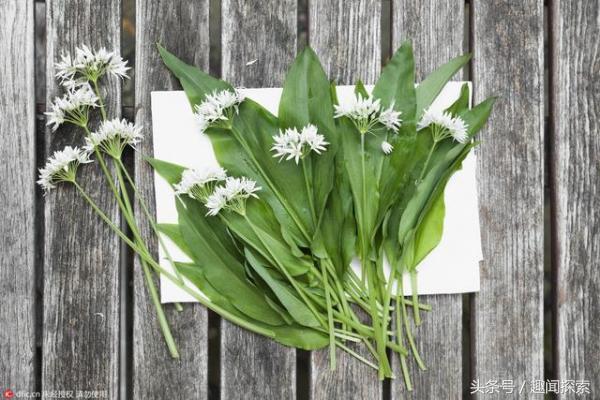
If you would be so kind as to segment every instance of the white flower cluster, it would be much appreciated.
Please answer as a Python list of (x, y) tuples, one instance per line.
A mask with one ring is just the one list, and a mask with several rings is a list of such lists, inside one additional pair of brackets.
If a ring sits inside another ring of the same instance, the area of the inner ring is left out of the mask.
[(278, 157), (280, 161), (284, 159), (289, 160), (294, 159), (297, 165), (301, 158), (305, 157), (311, 150), (318, 154), (326, 150), (326, 147), (329, 143), (325, 141), (324, 135), (319, 134), (316, 126), (309, 124), (303, 128), (300, 132), (295, 128), (289, 128), (284, 131), (280, 131), (280, 135), (274, 136), (275, 145), (270, 149), (275, 152), (274, 157)]
[(207, 197), (211, 194), (214, 189), (214, 187), (218, 182), (223, 181), (227, 178), (225, 169), (219, 167), (209, 167), (202, 170), (188, 169), (184, 171), (180, 182), (174, 186), (176, 195), (182, 195), (186, 194), (195, 199), (201, 201), (205, 201)]
[(51, 106), (51, 111), (45, 112), (47, 119), (46, 125), (50, 126), (52, 131), (56, 131), (61, 124), (68, 122), (80, 126), (86, 126), (88, 121), (88, 112), (90, 107), (97, 107), (99, 100), (91, 88), (89, 84), (85, 84), (78, 87), (68, 89), (64, 96), (55, 98)]
[(93, 51), (84, 44), (80, 48), (75, 48), (75, 58), (68, 54), (62, 56), (60, 61), (55, 64), (56, 70), (56, 77), (60, 79), (62, 84), (67, 88), (77, 86), (91, 81), (96, 82), (99, 78), (105, 74), (109, 74), (119, 78), (127, 78), (127, 71), (131, 68), (127, 67), (127, 62), (123, 60), (119, 54), (115, 52), (110, 52), (103, 48), (97, 51)]
[(239, 178), (228, 177), (225, 181), (224, 185), (218, 186), (214, 189), (213, 193), (208, 196), (205, 203), (208, 210), (207, 215), (215, 216), (223, 209), (228, 209), (241, 215), (245, 215), (246, 205), (247, 199), (251, 197), (258, 198), (255, 193), (262, 189), (256, 185), (256, 182), (245, 177)]
[(435, 143), (450, 136), (459, 143), (466, 143), (469, 139), (468, 130), (468, 126), (464, 120), (459, 116), (453, 117), (449, 112), (445, 112), (429, 108), (424, 113), (417, 125), (418, 130), (423, 129), (429, 126), (433, 126), (432, 133)]
[(379, 100), (372, 97), (364, 97), (359, 94), (349, 100), (338, 105), (334, 105), (335, 113), (334, 118), (346, 117), (350, 118), (362, 134), (369, 132), (374, 127), (376, 123), (380, 123), (390, 130), (397, 133), (401, 125), (402, 121), (400, 117), (401, 112), (394, 110), (394, 103), (391, 104), (389, 108), (383, 109)]
[(239, 89), (229, 90), (215, 91), (207, 95), (203, 102), (194, 107), (194, 114), (198, 123), (202, 133), (209, 127), (224, 121), (231, 121), (233, 114), (238, 112), (238, 105), (245, 100), (245, 96)]
[(53, 156), (49, 157), (45, 167), (39, 170), (39, 178), (37, 183), (47, 192), (56, 187), (56, 184), (63, 182), (74, 182), (79, 165), (92, 162), (89, 158), (89, 153), (77, 147), (66, 146), (63, 150), (54, 152)]
[(88, 152), (92, 152), (96, 149), (106, 153), (115, 158), (120, 158), (123, 151), (126, 146), (130, 146), (134, 147), (144, 138), (141, 132), (142, 128), (124, 120), (114, 119), (102, 122), (98, 130), (90, 134), (86, 139), (86, 144), (85, 148)]

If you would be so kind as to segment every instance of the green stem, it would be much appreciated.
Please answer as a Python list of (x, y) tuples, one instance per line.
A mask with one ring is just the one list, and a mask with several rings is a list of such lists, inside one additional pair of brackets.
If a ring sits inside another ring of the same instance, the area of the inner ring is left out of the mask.
[(314, 203), (313, 193), (312, 186), (312, 174), (306, 164), (306, 160), (302, 159), (301, 161), (303, 173), (307, 194), (309, 206), (311, 213), (312, 218), (315, 225), (317, 224), (317, 215)]
[(143, 212), (155, 234), (158, 238), (159, 244), (165, 253), (169, 262), (171, 265), (176, 275), (180, 280), (183, 284), (183, 279), (160, 233), (156, 222), (145, 202), (142, 196), (130, 175), (124, 165), (121, 159), (115, 159), (117, 165), (121, 170), (125, 176), (130, 186), (133, 188), (134, 194), (143, 211)]
[(421, 182), (424, 176), (426, 171), (432, 155), (436, 147), (438, 142), (434, 140), (432, 147), (431, 147), (426, 160), (423, 166), (423, 168), (421, 172), (419, 177), (418, 182)]
[(107, 120), (107, 114), (106, 112), (104, 103), (97, 83), (97, 79), (93, 80), (92, 79), (93, 88), (96, 95), (99, 100), (99, 106), (103, 120)]
[(417, 273), (416, 269), (410, 270), (411, 285), (412, 299), (415, 324), (418, 326), (422, 323), (419, 310), (418, 304), (418, 300), (417, 277)]
[[(414, 357), (417, 364), (422, 371), (427, 369), (422, 359), (421, 358), (416, 346), (412, 333), (409, 322), (405, 303), (403, 297), (401, 297), (400, 300), (402, 317), (404, 324), (405, 329), (408, 342)], [(397, 284), (402, 285), (402, 281), (400, 279)], [(401, 292), (403, 292), (403, 288), (401, 288)]]
[[(144, 258), (140, 257), (146, 280), (147, 285), (151, 295), (151, 299), (156, 310), (158, 321), (166, 343), (173, 358), (179, 358), (179, 354), (169, 326), (161, 303), (158, 297), (156, 287), (148, 269), (143, 267), (145, 262)], [(111, 219), (102, 212), (96, 204), (81, 187), (77, 182), (73, 182), (78, 191), (91, 206), (96, 213), (114, 230), (116, 229), (121, 232), (119, 228), (113, 223)], [(147, 254), (147, 249), (139, 242), (139, 238), (136, 237), (136, 243), (133, 245), (141, 247), (141, 251), (145, 254)], [(127, 239), (127, 242), (133, 243), (125, 234), (121, 234), (121, 239)], [(132, 233), (136, 236), (137, 232), (133, 226)], [(129, 209), (125, 206), (124, 214), (126, 214)], [(128, 203), (128, 200), (124, 200)]]
[[(328, 284), (326, 284), (324, 290), (325, 288), (326, 301), (327, 307), (328, 321), (330, 341), (329, 351), (330, 357), (330, 368), (332, 371), (335, 370), (336, 363), (335, 354), (336, 350), (335, 347), (335, 343), (333, 315), (331, 300), (329, 292)], [(327, 274), (324, 263), (321, 261), (321, 266), (323, 278), (327, 281)]]
[(204, 296), (184, 284), (180, 284), (176, 276), (163, 268), (146, 252), (129, 239), (121, 229), (113, 223), (109, 217), (105, 214), (85, 192), (79, 185), (73, 182), (84, 198), (90, 205), (100, 218), (134, 251), (158, 273), (164, 276), (177, 286), (195, 299), (204, 306), (219, 314), (223, 317), (239, 325), (244, 328), (256, 333), (269, 337), (274, 338), (275, 334), (273, 331), (257, 326), (245, 320), (240, 318), (212, 302)]

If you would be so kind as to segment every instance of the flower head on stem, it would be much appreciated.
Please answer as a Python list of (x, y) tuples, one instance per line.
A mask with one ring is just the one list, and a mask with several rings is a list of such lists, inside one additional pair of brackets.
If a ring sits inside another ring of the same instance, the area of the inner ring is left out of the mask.
[(303, 128), (300, 132), (295, 128), (289, 128), (284, 131), (280, 131), (279, 135), (274, 136), (274, 144), (270, 150), (275, 151), (274, 157), (278, 157), (281, 160), (293, 160), (297, 163), (312, 151), (320, 155), (326, 148), (329, 143), (325, 141), (324, 136), (318, 133), (316, 126), (309, 124)]
[(184, 171), (180, 182), (174, 186), (176, 195), (181, 195), (185, 194), (196, 200), (204, 202), (213, 191), (217, 183), (226, 179), (226, 171), (220, 167), (209, 167), (202, 170), (188, 169)]
[(99, 106), (99, 100), (89, 84), (85, 84), (76, 88), (68, 89), (64, 96), (55, 98), (51, 106), (51, 111), (45, 112), (47, 119), (46, 125), (51, 127), (52, 131), (56, 131), (60, 125), (66, 122), (82, 127), (86, 127), (89, 119), (88, 113), (90, 108)]
[(466, 143), (469, 138), (468, 131), (468, 126), (460, 116), (453, 117), (449, 112), (445, 112), (429, 108), (424, 113), (420, 121), (418, 122), (417, 127), (420, 130), (425, 128), (431, 126), (433, 138), (434, 142), (438, 142), (446, 138), (451, 137), (459, 143)]
[(367, 97), (357, 94), (348, 101), (334, 106), (335, 109), (334, 118), (346, 117), (350, 118), (361, 134), (370, 133), (377, 123), (381, 124), (387, 129), (397, 133), (401, 125), (402, 121), (400, 118), (401, 112), (394, 110), (394, 103), (391, 104), (389, 108), (383, 109), (380, 103), (380, 100), (372, 97)]
[(106, 74), (121, 78), (128, 78), (127, 71), (131, 68), (127, 67), (127, 62), (123, 60), (119, 54), (115, 52), (110, 52), (103, 48), (96, 51), (91, 50), (88, 46), (84, 45), (75, 49), (75, 56), (73, 57), (69, 54), (64, 54), (59, 61), (55, 65), (57, 71), (56, 75), (64, 86), (68, 88), (91, 81), (96, 83), (99, 78)]
[(212, 126), (229, 127), (231, 123), (234, 113), (238, 113), (238, 105), (244, 101), (245, 95), (239, 89), (229, 90), (215, 91), (207, 95), (202, 103), (195, 105), (194, 110), (194, 114), (202, 133), (208, 128)]
[(218, 186), (214, 189), (213, 193), (207, 197), (205, 204), (208, 209), (207, 215), (214, 216), (218, 215), (220, 211), (224, 209), (233, 211), (241, 215), (245, 215), (247, 199), (251, 197), (258, 198), (256, 194), (261, 188), (256, 186), (256, 182), (245, 177), (239, 178), (227, 177), (224, 185)]
[(79, 165), (92, 162), (89, 158), (89, 153), (77, 147), (66, 146), (62, 151), (55, 151), (53, 155), (49, 157), (45, 166), (39, 170), (39, 178), (37, 182), (44, 190), (46, 193), (55, 188), (58, 183), (65, 182), (69, 182), (74, 183)]
[(92, 152), (97, 149), (116, 159), (120, 158), (125, 147), (128, 146), (134, 147), (144, 138), (141, 132), (142, 128), (124, 120), (114, 119), (102, 122), (98, 130), (90, 134), (86, 139), (86, 143), (85, 150)]

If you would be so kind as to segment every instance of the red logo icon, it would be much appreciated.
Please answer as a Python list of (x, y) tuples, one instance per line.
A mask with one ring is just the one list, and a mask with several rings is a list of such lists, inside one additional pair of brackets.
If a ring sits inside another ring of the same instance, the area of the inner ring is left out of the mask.
[(14, 395), (15, 395), (13, 391), (9, 389), (6, 389), (3, 394), (6, 399), (10, 399), (14, 397)]

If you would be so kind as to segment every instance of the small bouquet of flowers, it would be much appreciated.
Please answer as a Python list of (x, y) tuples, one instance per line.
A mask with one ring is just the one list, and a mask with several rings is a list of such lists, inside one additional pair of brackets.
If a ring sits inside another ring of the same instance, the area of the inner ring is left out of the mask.
[[(55, 154), (40, 174), (40, 184), (49, 191), (59, 182), (73, 183), (99, 215), (139, 256), (171, 355), (178, 355), (153, 283), (152, 273), (162, 274), (210, 309), (234, 323), (283, 344), (307, 350), (329, 346), (331, 367), (335, 368), (338, 347), (376, 370), (380, 379), (394, 377), (387, 351), (397, 352), (407, 388), (412, 388), (406, 362), (410, 355), (425, 369), (416, 347), (410, 319), (420, 325), (422, 311), (431, 308), (419, 302), (416, 285), (417, 266), (441, 240), (444, 216), (444, 187), (474, 146), (473, 137), (487, 121), (494, 99), (489, 99), (470, 109), (468, 85), (463, 86), (459, 99), (441, 113), (429, 107), (450, 78), (469, 61), (469, 56), (458, 57), (445, 64), (416, 86), (412, 46), (405, 42), (388, 63), (371, 92), (357, 81), (354, 98), (338, 102), (335, 85), (328, 79), (315, 53), (308, 47), (297, 56), (287, 75), (276, 117), (229, 84), (187, 64), (159, 46), (164, 63), (179, 80), (191, 104), (198, 123), (198, 134), (208, 135), (220, 167), (198, 171), (149, 157), (148, 162), (173, 188), (178, 214), (178, 224), (157, 224), (120, 159), (124, 148), (141, 140), (141, 128), (125, 121), (107, 120), (97, 82), (105, 74), (124, 77), (127, 67), (115, 54), (79, 49), (74, 59), (66, 57), (57, 66), (67, 94), (56, 102), (47, 122), (54, 127), (66, 122), (82, 127), (87, 143), (84, 149), (68, 148)], [(94, 203), (76, 181), (77, 166), (89, 163), (93, 157), (100, 165), (132, 233), (129, 238)], [(146, 218), (166, 251), (162, 237), (168, 237), (192, 261), (176, 262), (166, 253), (174, 272), (167, 271), (153, 258), (139, 233), (136, 218)], [(98, 107), (104, 119), (96, 131), (90, 130), (88, 112)], [(412, 298), (405, 298), (402, 275), (411, 275)], [(360, 274), (355, 273), (349, 265), (354, 257), (360, 258)], [(369, 356), (362, 356), (350, 342), (364, 345)], [(133, 214), (132, 202), (138, 202), (144, 215)], [(392, 267), (389, 276), (384, 275), (384, 260)], [(108, 161), (115, 165), (116, 179), (110, 173)]]

